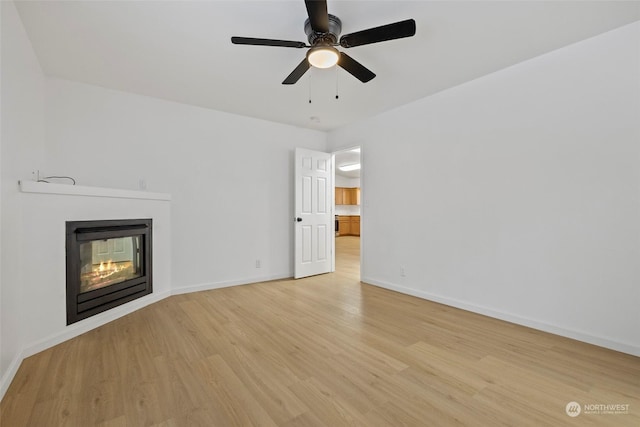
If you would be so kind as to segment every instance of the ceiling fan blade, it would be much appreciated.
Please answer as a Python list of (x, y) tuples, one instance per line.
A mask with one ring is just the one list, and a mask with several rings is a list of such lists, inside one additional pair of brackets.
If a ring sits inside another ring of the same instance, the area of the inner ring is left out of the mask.
[(305, 58), (291, 73), (281, 84), (287, 85), (291, 85), (296, 83), (304, 74), (310, 67), (309, 61)]
[(337, 64), (355, 77), (362, 82), (365, 83), (371, 80), (377, 76), (374, 73), (352, 58), (341, 51), (339, 59)]
[(283, 47), (302, 48), (306, 47), (306, 44), (303, 42), (295, 41), (291, 41), (271, 39), (256, 38), (242, 37), (231, 37), (231, 41), (233, 44), (248, 45), (271, 46)]
[(415, 35), (416, 29), (415, 20), (411, 19), (407, 20), (372, 28), (341, 36), (340, 45), (343, 47), (347, 48), (385, 41), (408, 37)]
[(311, 27), (315, 32), (323, 33), (327, 33), (329, 30), (329, 21), (327, 8), (327, 4), (326, 0), (305, 0), (307, 10)]

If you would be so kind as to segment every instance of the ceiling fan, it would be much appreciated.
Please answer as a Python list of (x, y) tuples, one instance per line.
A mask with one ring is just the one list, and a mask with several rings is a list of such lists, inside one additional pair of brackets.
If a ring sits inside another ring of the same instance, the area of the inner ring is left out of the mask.
[(338, 51), (335, 46), (348, 48), (407, 37), (415, 35), (416, 27), (414, 19), (409, 19), (344, 35), (338, 39), (342, 28), (341, 20), (337, 17), (327, 13), (327, 0), (305, 0), (308, 16), (304, 24), (304, 30), (308, 38), (309, 46), (304, 42), (260, 38), (238, 37), (231, 37), (232, 44), (302, 48), (309, 48), (305, 58), (281, 84), (294, 85), (311, 66), (319, 68), (329, 68), (337, 64), (365, 84), (377, 76), (370, 70), (343, 52)]

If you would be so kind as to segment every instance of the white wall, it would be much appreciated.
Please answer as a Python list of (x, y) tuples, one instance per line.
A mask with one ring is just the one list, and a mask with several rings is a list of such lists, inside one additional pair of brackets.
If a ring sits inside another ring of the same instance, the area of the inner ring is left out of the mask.
[[(46, 173), (73, 175), (81, 185), (136, 189), (140, 179), (145, 179), (149, 190), (172, 194), (173, 289), (191, 290), (291, 276), (293, 255), (293, 151), (296, 146), (324, 151), (326, 144), (326, 133), (293, 127), (57, 79), (46, 79)], [(255, 268), (257, 258), (261, 261), (261, 269)]]
[[(366, 188), (363, 281), (640, 355), (640, 192), (640, 23), (636, 23), (531, 60), (331, 133), (328, 144), (331, 151), (355, 145), (363, 145), (363, 184)], [(401, 265), (406, 269), (406, 277), (400, 277)]]
[(1, 178), (0, 201), (2, 209), (0, 228), (1, 232), (0, 289), (0, 397), (4, 391), (4, 387), (17, 368), (16, 361), (24, 343), (21, 325), (24, 319), (22, 312), (22, 278), (19, 255), (23, 243), (21, 233), (23, 210), (17, 183), (19, 179), (29, 178), (32, 171), (41, 166), (44, 152), (43, 140), (44, 130), (44, 80), (42, 72), (13, 3), (3, 0), (0, 4), (1, 16), (1, 141)]
[(335, 177), (335, 186), (339, 187), (343, 187), (350, 188), (360, 187), (360, 178), (350, 178), (340, 175), (336, 174)]
[(338, 215), (360, 215), (360, 205), (336, 205), (335, 214)]

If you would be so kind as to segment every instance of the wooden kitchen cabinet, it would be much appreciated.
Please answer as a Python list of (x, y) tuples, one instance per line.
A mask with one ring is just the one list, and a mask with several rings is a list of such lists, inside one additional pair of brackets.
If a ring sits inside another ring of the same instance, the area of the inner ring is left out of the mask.
[(360, 236), (360, 216), (339, 215), (338, 218), (339, 232), (339, 236), (351, 235)]
[(338, 205), (349, 205), (353, 204), (352, 201), (352, 196), (349, 188), (339, 187), (335, 187), (335, 204)]
[(352, 198), (352, 193), (350, 188), (343, 188), (343, 204), (346, 205), (353, 205)]
[(351, 217), (350, 226), (350, 232), (351, 234), (356, 236), (360, 236), (360, 217), (358, 216), (353, 216)]
[(355, 188), (335, 187), (335, 205), (360, 205), (360, 188)]
[(359, 205), (360, 203), (360, 189), (358, 188), (344, 188), (344, 204), (349, 205)]
[(349, 235), (351, 234), (351, 224), (350, 217), (348, 216), (340, 216), (338, 217), (339, 227), (339, 234), (340, 236)]
[(352, 205), (360, 205), (360, 188), (352, 188), (351, 191), (352, 192), (351, 197)]

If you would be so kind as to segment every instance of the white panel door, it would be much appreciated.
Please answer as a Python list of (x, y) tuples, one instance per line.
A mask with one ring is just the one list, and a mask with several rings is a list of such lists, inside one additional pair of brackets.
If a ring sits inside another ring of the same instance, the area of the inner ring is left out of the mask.
[(294, 277), (298, 278), (330, 272), (332, 264), (331, 251), (334, 236), (333, 197), (333, 185), (332, 154), (297, 148), (296, 147), (295, 158), (295, 248)]

